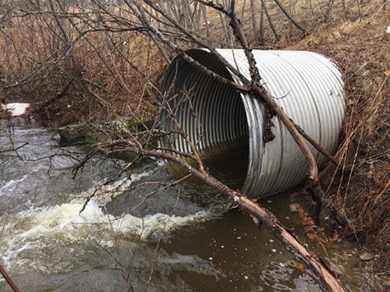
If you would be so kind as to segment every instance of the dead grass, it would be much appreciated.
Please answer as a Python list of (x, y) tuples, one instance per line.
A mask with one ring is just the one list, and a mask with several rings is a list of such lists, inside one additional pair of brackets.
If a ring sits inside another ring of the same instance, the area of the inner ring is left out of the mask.
[(390, 267), (390, 182), (390, 70), (390, 35), (386, 34), (386, 28), (389, 24), (388, 12), (378, 11), (357, 21), (347, 21), (312, 35), (290, 48), (295, 49), (305, 49), (320, 52), (334, 59), (344, 73), (348, 108), (344, 128), (342, 144), (337, 154), (340, 164), (337, 168), (329, 167), (322, 175), (323, 182), (329, 184), (328, 194), (333, 196), (338, 209), (349, 218), (349, 232), (361, 245), (362, 249), (375, 250), (381, 254), (380, 258), (375, 261), (376, 270), (388, 271)]
[[(110, 33), (89, 35), (79, 41), (70, 49), (58, 41), (38, 19), (22, 19), (10, 29), (2, 30), (3, 34), (0, 38), (0, 49), (4, 52), (0, 56), (0, 86), (4, 86), (0, 96), (3, 102), (22, 101), (31, 103), (34, 115), (45, 124), (54, 124), (61, 125), (83, 121), (87, 122), (111, 120), (117, 116), (128, 116), (129, 112), (139, 115), (152, 114), (155, 110), (156, 85), (163, 72), (164, 63), (162, 58), (145, 37), (133, 32), (124, 32), (120, 34)], [(49, 23), (53, 19), (49, 19), (44, 22)]]

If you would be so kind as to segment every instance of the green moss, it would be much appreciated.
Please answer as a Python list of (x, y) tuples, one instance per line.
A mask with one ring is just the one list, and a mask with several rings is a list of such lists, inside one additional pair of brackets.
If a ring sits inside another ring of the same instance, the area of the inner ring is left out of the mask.
[(149, 124), (150, 123), (146, 116), (144, 117), (138, 117), (135, 119), (115, 120), (110, 122), (90, 125), (81, 124), (79, 125), (70, 125), (57, 129), (60, 136), (60, 144), (64, 146), (75, 144), (93, 144), (101, 142), (105, 142), (117, 139), (129, 132), (129, 131), (134, 134), (137, 134), (146, 130), (145, 124)]

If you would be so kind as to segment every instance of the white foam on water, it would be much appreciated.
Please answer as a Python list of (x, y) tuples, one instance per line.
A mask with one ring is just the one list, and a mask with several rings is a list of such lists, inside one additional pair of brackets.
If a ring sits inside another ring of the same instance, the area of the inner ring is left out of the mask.
[[(24, 175), (22, 178), (8, 181), (4, 186), (0, 188), (0, 196), (5, 195), (3, 194), (8, 194), (12, 193), (12, 192), (15, 188), (19, 184), (24, 181), (27, 177), (27, 175)], [(5, 192), (6, 191), (8, 192)]]
[(15, 117), (18, 116), (22, 115), (26, 112), (27, 108), (31, 105), (28, 103), (10, 103), (6, 104), (1, 104), (2, 109), (5, 110), (6, 110), (11, 113), (11, 115)]
[(157, 214), (138, 217), (127, 214), (118, 218), (104, 213), (104, 207), (112, 198), (121, 194), (135, 182), (146, 176), (150, 175), (151, 171), (135, 175), (130, 180), (121, 180), (98, 189), (98, 193), (87, 205), (84, 211), (79, 214), (85, 202), (85, 197), (90, 195), (96, 189), (91, 189), (78, 197), (71, 197), (69, 202), (49, 207), (35, 208), (10, 215), (0, 216), (0, 226), (5, 226), (3, 236), (0, 240), (0, 261), (8, 270), (21, 272), (25, 270), (33, 269), (44, 273), (65, 272), (72, 270), (75, 259), (85, 256), (88, 251), (88, 246), (103, 246), (108, 248), (115, 245), (115, 240), (131, 243), (137, 240), (147, 241), (154, 240), (159, 236), (168, 236), (172, 230), (191, 224), (207, 220), (210, 216), (209, 212), (204, 211), (186, 216), (170, 216), (166, 214)]
[(101, 246), (110, 247), (114, 245), (114, 238), (131, 242), (137, 238), (148, 240), (152, 235), (161, 234), (166, 234), (175, 229), (196, 222), (204, 221), (209, 217), (208, 213), (203, 211), (198, 213), (182, 217), (178, 216), (170, 216), (166, 214), (159, 214), (149, 215), (142, 218), (128, 214), (119, 218), (105, 214), (100, 206), (93, 201), (88, 204), (83, 212), (79, 213), (84, 204), (80, 202), (67, 203), (51, 207), (24, 211), (9, 218), (11, 223), (7, 223), (0, 245), (0, 260), (9, 269), (22, 269), (28, 267), (37, 269), (43, 272), (63, 272), (70, 268), (71, 262), (64, 260), (57, 252), (58, 247), (62, 248), (62, 253), (67, 254), (68, 257), (77, 250), (75, 246), (96, 244)]
[(145, 171), (146, 172), (131, 175), (130, 178), (124, 178), (116, 180), (114, 182), (107, 184), (104, 182), (98, 183), (93, 187), (86, 191), (82, 192), (78, 194), (74, 194), (70, 197), (76, 197), (85, 199), (89, 197), (94, 193), (93, 200), (95, 202), (100, 206), (104, 206), (108, 203), (114, 198), (119, 196), (129, 189), (132, 184), (138, 182), (142, 179), (151, 175), (155, 170)]

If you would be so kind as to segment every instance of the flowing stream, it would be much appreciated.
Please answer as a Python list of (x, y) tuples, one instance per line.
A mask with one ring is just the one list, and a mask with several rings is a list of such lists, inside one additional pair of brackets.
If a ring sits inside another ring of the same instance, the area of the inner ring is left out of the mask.
[[(190, 180), (178, 185), (168, 187), (174, 180), (170, 177), (163, 162), (154, 160), (146, 160), (132, 170), (111, 181), (127, 163), (117, 159), (96, 159), (85, 165), (76, 177), (72, 179), (72, 167), (75, 162), (70, 156), (81, 159), (87, 150), (80, 146), (59, 147), (55, 132), (26, 123), (22, 118), (12, 118), (12, 129), (7, 121), (0, 121), (0, 151), (28, 144), (20, 148), (17, 153), (9, 151), (0, 153), (0, 263), (7, 271), (22, 291), (238, 291), (320, 291), (301, 264), (277, 241), (266, 226), (256, 227), (249, 217), (232, 207), (229, 200), (216, 196), (214, 191), (198, 182)], [(336, 265), (343, 283), (352, 290), (357, 290), (361, 275), (354, 245), (343, 239), (325, 244), (325, 248), (312, 242), (305, 236), (302, 221), (294, 207), (295, 202), (307, 207), (309, 200), (302, 195), (293, 194), (268, 197), (260, 203), (270, 209), (303, 242), (324, 257), (328, 256)], [(236, 172), (226, 170), (225, 177), (226, 181), (236, 181)], [(0, 278), (0, 291), (11, 291), (4, 279)], [(95, 193), (81, 214), (86, 198)], [(238, 162), (230, 166), (238, 170)], [(233, 155), (231, 160), (240, 158)]]

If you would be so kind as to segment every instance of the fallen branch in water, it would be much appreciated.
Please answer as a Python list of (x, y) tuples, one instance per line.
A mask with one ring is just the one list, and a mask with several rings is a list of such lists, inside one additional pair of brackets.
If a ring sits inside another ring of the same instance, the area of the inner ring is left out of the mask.
[[(235, 12), (235, 1), (231, 0), (228, 8), (212, 1), (196, 1), (225, 14), (239, 45), (243, 49), (248, 62), (250, 80), (246, 77), (219, 55), (211, 42), (195, 34), (166, 12), (162, 6), (157, 5), (155, 1), (145, 0), (143, 1), (125, 1), (130, 10), (138, 19), (142, 26), (148, 28), (148, 33), (154, 35), (153, 40), (158, 40), (174, 52), (182, 55), (183, 59), (213, 78), (239, 92), (244, 93), (267, 104), (275, 113), (288, 130), (303, 153), (309, 167), (308, 182), (309, 187), (318, 186), (318, 169), (316, 161), (304, 138), (281, 107), (262, 85), (262, 80), (254, 56), (246, 38), (239, 20)], [(257, 223), (264, 222), (287, 248), (295, 256), (305, 262), (308, 268), (308, 272), (324, 291), (345, 291), (345, 289), (334, 274), (327, 268), (315, 254), (311, 252), (298, 241), (278, 220), (271, 212), (248, 199), (245, 195), (228, 187), (207, 173), (198, 158), (199, 170), (193, 167), (183, 159), (171, 153), (145, 149), (140, 143), (136, 143), (136, 150), (138, 155), (165, 159), (176, 163), (182, 167), (188, 172), (199, 178), (204, 182), (234, 199), (242, 210), (248, 213)], [(200, 46), (206, 48), (229, 70), (240, 79), (240, 83), (224, 78), (200, 63), (184, 52), (179, 45), (170, 38), (152, 22), (147, 7), (157, 12), (186, 38)], [(176, 125), (180, 134), (188, 144), (195, 143), (186, 138), (180, 127)], [(196, 157), (198, 149), (190, 147)], [(263, 124), (267, 125), (267, 119)]]
[(262, 221), (269, 227), (280, 242), (295, 256), (300, 259), (306, 264), (313, 279), (318, 283), (322, 290), (327, 291), (346, 291), (335, 274), (326, 267), (319, 258), (319, 257), (301, 244), (281, 223), (274, 214), (249, 199), (243, 194), (237, 191), (234, 191), (206, 172), (198, 170), (178, 157), (169, 153), (151, 150), (145, 150), (141, 153), (146, 156), (169, 160), (179, 165), (199, 179), (223, 193), (231, 197), (238, 204), (240, 208), (251, 216), (258, 225)]
[(7, 273), (4, 268), (0, 265), (0, 273), (4, 278), (9, 285), (11, 287), (14, 292), (20, 292), (20, 291), (9, 275)]

